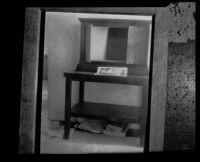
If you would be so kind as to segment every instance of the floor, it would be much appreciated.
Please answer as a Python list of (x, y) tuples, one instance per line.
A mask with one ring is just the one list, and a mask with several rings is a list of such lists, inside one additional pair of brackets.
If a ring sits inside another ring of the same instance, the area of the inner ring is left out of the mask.
[(69, 140), (64, 140), (63, 137), (64, 129), (62, 128), (64, 127), (59, 125), (59, 122), (53, 121), (48, 120), (48, 105), (47, 107), (48, 94), (47, 81), (44, 81), (43, 84), (42, 108), (42, 112), (41, 117), (42, 117), (41, 128), (41, 143), (40, 147), (41, 149), (41, 153), (48, 154), (78, 154), (101, 153), (126, 153), (143, 152), (143, 147), (139, 147), (140, 138), (126, 137), (127, 138), (118, 137), (107, 135), (94, 134), (90, 133), (77, 131), (73, 129), (72, 128), (70, 132), (71, 132)]

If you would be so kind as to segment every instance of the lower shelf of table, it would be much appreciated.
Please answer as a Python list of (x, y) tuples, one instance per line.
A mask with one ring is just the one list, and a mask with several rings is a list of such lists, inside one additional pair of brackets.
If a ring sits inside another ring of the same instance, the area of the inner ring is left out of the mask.
[(78, 117), (90, 118), (104, 120), (109, 120), (111, 119), (125, 122), (129, 122), (140, 123), (141, 119), (141, 111), (142, 107), (129, 106), (110, 104), (100, 103), (86, 102), (82, 102), (84, 103), (79, 103), (72, 107), (71, 112), (71, 116)]

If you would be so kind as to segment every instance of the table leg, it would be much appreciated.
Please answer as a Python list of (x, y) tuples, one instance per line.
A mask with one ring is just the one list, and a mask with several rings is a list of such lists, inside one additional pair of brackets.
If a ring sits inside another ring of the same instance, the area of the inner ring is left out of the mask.
[(140, 112), (142, 113), (141, 116), (142, 118), (140, 132), (141, 130), (141, 135), (140, 146), (144, 147), (145, 146), (146, 138), (145, 140), (146, 136), (146, 132), (147, 120), (148, 104), (148, 82), (145, 82), (142, 88), (143, 89), (142, 93), (143, 93), (142, 97), (143, 95), (143, 110)]
[(72, 84), (72, 80), (68, 77), (66, 77), (66, 82), (65, 97), (65, 117), (64, 132), (64, 139), (69, 139), (70, 133), (70, 123), (71, 125), (70, 121), (71, 105), (71, 94)]
[(83, 103), (84, 101), (84, 81), (80, 81), (79, 94), (79, 103)]

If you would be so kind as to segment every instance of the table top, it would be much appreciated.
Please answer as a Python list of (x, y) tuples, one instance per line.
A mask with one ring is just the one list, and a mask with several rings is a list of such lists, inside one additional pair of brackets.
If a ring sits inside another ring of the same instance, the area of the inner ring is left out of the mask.
[(115, 83), (124, 84), (144, 85), (149, 81), (149, 77), (148, 76), (140, 75), (129, 75), (126, 77), (117, 76), (99, 75), (95, 75), (95, 73), (94, 72), (76, 71), (70, 71), (72, 72), (68, 72), (64, 73), (64, 77), (68, 78), (72, 80), (79, 81), (97, 82)]

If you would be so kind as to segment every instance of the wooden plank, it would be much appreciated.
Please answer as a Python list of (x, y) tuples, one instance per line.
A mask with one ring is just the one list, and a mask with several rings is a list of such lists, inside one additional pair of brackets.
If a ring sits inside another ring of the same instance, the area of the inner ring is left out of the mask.
[(24, 44), (23, 57), (22, 78), (21, 101), (20, 119), (19, 138), (19, 153), (34, 153), (35, 145), (35, 132), (36, 124), (35, 126), (36, 118), (36, 106), (38, 75), (39, 50), (40, 28), (41, 11), (37, 8), (27, 8), (26, 10), (25, 21)]
[(99, 61), (95, 61), (87, 62), (81, 61), (77, 66), (76, 70), (79, 71), (97, 72), (97, 68), (100, 66), (118, 67), (128, 67), (128, 75), (149, 75), (149, 71), (147, 67), (147, 65), (133, 64), (126, 64), (125, 60), (124, 62), (120, 62), (106, 61), (107, 62)]
[(132, 27), (132, 25), (137, 26), (144, 26), (149, 25), (150, 22), (151, 24), (151, 20), (137, 20), (131, 19), (133, 20), (127, 19), (117, 19), (101, 18), (96, 19), (92, 18), (79, 18), (79, 20), (83, 23), (89, 23), (100, 26), (112, 26), (117, 27), (121, 25), (124, 25), (122, 26), (127, 27), (131, 25)]
[(143, 27), (147, 27), (149, 24), (149, 22), (145, 22), (134, 20), (132, 21), (134, 22), (120, 22), (120, 21), (117, 23), (113, 22), (107, 23), (109, 22), (102, 22), (104, 23), (100, 22), (94, 22), (93, 25), (96, 26), (105, 26), (103, 27), (108, 26), (111, 28), (128, 28), (130, 26)]
[(125, 121), (130, 122), (138, 122), (141, 120), (140, 111), (144, 108), (140, 107), (131, 106), (119, 105), (111, 104), (99, 103), (85, 102), (83, 103), (79, 103), (74, 106), (71, 111), (71, 115), (73, 116), (82, 117), (92, 118), (99, 119), (116, 119)]
[(168, 9), (169, 8), (157, 8), (157, 10), (155, 18), (155, 32), (153, 40), (154, 44), (152, 48), (153, 52), (152, 63), (152, 79), (151, 100), (150, 125), (150, 129), (149, 150), (152, 151), (161, 151), (163, 150), (164, 142), (165, 112), (166, 100), (166, 96), (167, 74), (167, 70), (168, 48), (168, 38), (167, 33), (168, 35), (168, 29), (167, 27), (169, 22)]
[(66, 77), (70, 77), (72, 80), (79, 81), (97, 82), (109, 83), (118, 84), (124, 84), (135, 85), (142, 86), (148, 81), (149, 77), (145, 76), (130, 76), (126, 77), (110, 76), (106, 76), (94, 75), (94, 73), (88, 72), (83, 72), (73, 71), (75, 72), (68, 73), (64, 73), (65, 78)]
[(97, 13), (115, 14), (119, 14), (126, 15), (124, 14), (137, 15), (148, 16), (154, 14), (155, 14), (156, 7), (41, 7), (42, 10), (54, 12), (67, 12), (84, 13)]

